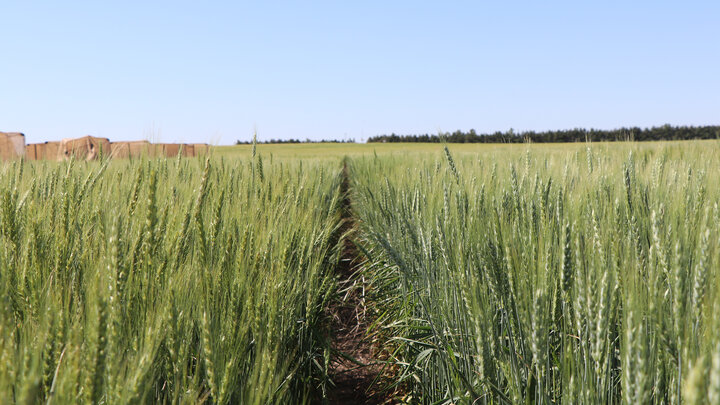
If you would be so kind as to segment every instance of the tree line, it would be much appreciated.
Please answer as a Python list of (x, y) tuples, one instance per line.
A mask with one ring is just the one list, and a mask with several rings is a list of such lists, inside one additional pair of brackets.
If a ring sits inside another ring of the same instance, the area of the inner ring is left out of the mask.
[(525, 142), (542, 143), (618, 141), (648, 141), (669, 140), (720, 139), (720, 126), (672, 126), (667, 124), (659, 127), (645, 128), (633, 127), (608, 130), (576, 128), (574, 129), (537, 132), (533, 131), (515, 132), (512, 128), (506, 132), (497, 131), (491, 134), (479, 134), (473, 129), (467, 132), (459, 131), (436, 134), (406, 135), (393, 134), (370, 137), (367, 142), (422, 142), (437, 143), (441, 142), (456, 143), (521, 143)]

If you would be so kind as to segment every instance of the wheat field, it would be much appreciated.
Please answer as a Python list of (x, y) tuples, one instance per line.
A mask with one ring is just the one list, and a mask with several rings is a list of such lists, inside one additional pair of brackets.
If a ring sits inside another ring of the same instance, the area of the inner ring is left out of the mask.
[[(541, 145), (302, 145), (265, 145), (215, 148), (208, 158), (143, 159), (90, 162), (10, 162), (0, 166), (0, 403), (80, 403), (267, 404), (326, 403), (335, 384), (328, 370), (335, 357), (326, 309), (339, 295), (336, 271), (351, 219), (358, 271), (372, 321), (366, 332), (385, 355), (377, 358), (386, 373), (378, 390), (388, 393), (385, 403), (464, 404), (540, 403), (720, 403), (720, 141)], [(353, 219), (343, 218), (343, 180), (348, 182)]]

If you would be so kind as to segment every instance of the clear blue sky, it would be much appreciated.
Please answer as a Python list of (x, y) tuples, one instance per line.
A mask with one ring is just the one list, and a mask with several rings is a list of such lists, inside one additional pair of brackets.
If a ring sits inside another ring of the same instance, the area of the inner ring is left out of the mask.
[(577, 127), (613, 128), (621, 126), (686, 125), (720, 124), (720, 1), (625, 1), (469, 2), (367, 1), (290, 2), (82, 1), (5, 1), (0, 2), (0, 131), (23, 131), (29, 143), (90, 134), (115, 140), (136, 139), (223, 144), (250, 139), (256, 127), (259, 139), (282, 138), (362, 138), (383, 133), (432, 133), (473, 128), (478, 131), (563, 129)]

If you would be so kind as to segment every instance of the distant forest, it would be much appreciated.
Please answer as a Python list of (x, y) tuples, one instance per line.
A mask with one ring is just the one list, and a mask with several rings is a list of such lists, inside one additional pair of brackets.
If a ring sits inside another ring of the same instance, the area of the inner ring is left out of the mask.
[[(389, 135), (379, 135), (368, 138), (367, 142), (413, 142), (438, 143), (442, 142), (455, 143), (544, 143), (618, 141), (648, 141), (671, 140), (720, 139), (720, 126), (672, 126), (668, 124), (659, 127), (645, 128), (636, 127), (607, 130), (575, 128), (577, 129), (536, 132), (532, 131), (516, 132), (512, 129), (504, 132), (498, 131), (491, 134), (478, 134), (473, 128), (467, 132), (459, 131), (436, 134), (400, 135), (393, 133)], [(256, 144), (288, 144), (311, 143), (356, 143), (355, 139), (338, 140), (282, 139), (271, 139), (264, 141), (257, 140)], [(236, 145), (251, 144), (254, 142), (237, 140)]]
[(634, 127), (609, 130), (587, 129), (578, 128), (574, 129), (538, 132), (532, 131), (516, 132), (512, 129), (505, 132), (498, 131), (491, 134), (477, 134), (473, 128), (468, 133), (458, 130), (451, 133), (412, 135), (401, 135), (393, 134), (370, 137), (367, 142), (424, 142), (437, 143), (441, 142), (456, 143), (521, 143), (526, 142), (541, 143), (617, 141), (648, 141), (669, 140), (720, 139), (720, 126), (672, 126), (668, 124), (659, 127), (645, 128)]

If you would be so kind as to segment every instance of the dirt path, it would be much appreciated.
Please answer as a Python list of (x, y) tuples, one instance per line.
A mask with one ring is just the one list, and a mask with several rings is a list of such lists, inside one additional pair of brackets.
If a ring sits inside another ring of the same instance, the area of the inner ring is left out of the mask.
[(330, 377), (333, 383), (328, 394), (329, 404), (381, 404), (392, 403), (392, 398), (386, 393), (380, 392), (383, 388), (374, 382), (383, 369), (383, 365), (376, 360), (377, 347), (368, 335), (368, 328), (373, 320), (366, 307), (366, 284), (363, 277), (355, 273), (363, 259), (352, 242), (356, 226), (353, 214), (349, 191), (350, 184), (347, 163), (343, 170), (344, 179), (340, 189), (343, 194), (342, 206), (344, 243), (340, 262), (336, 270), (339, 276), (338, 298), (327, 308), (331, 319), (331, 331), (335, 334), (332, 346), (335, 353), (330, 366)]

